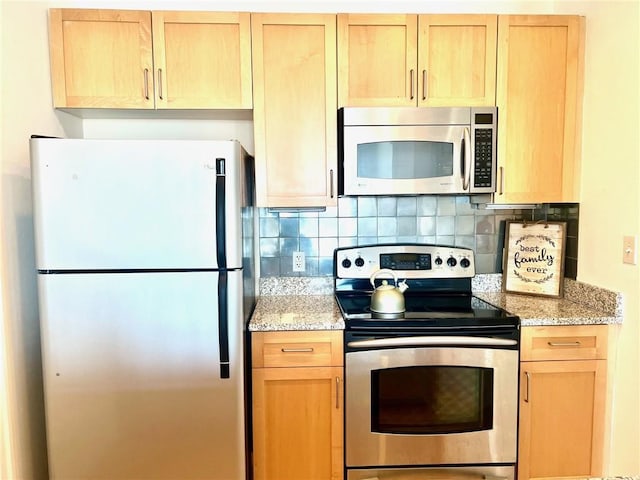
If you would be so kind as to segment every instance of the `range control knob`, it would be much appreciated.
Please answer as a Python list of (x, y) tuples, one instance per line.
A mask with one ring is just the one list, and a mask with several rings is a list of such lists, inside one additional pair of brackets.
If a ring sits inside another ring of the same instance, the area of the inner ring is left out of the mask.
[(443, 264), (443, 261), (441, 257), (436, 257), (436, 259), (434, 261), (435, 264), (439, 266)]
[(460, 263), (461, 267), (466, 268), (467, 268), (470, 266), (470, 262), (468, 258), (462, 258), (460, 261)]
[(447, 265), (450, 267), (455, 267), (457, 264), (457, 260), (453, 257), (449, 257), (447, 260)]
[(347, 258), (345, 258), (342, 262), (341, 264), (343, 268), (347, 268), (346, 269), (351, 267), (351, 261)]
[(355, 261), (355, 265), (358, 267), (362, 267), (365, 263), (364, 259), (361, 257), (357, 257)]

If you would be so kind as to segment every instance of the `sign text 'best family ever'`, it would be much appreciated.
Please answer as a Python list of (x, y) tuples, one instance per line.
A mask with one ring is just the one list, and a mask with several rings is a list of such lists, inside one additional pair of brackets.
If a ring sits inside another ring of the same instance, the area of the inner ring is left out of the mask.
[(503, 269), (503, 291), (508, 292), (523, 293), (558, 297), (562, 296), (562, 289), (564, 273), (564, 255), (566, 222), (542, 222), (532, 223), (509, 221), (506, 226), (505, 245), (505, 261)]

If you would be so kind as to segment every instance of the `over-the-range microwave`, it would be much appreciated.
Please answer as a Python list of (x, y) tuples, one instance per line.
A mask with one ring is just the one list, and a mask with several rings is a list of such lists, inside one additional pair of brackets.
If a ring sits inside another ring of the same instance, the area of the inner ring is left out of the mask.
[(480, 194), (496, 192), (496, 159), (497, 107), (345, 107), (338, 110), (339, 166), (338, 190), (340, 195), (409, 195), (432, 194)]

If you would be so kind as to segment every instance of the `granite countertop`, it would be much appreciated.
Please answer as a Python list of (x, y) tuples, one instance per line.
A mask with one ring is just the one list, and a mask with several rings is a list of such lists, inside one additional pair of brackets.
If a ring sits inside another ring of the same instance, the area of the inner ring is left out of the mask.
[(579, 325), (620, 323), (621, 319), (611, 314), (562, 298), (546, 298), (516, 294), (507, 294), (499, 292), (474, 292), (477, 297), (520, 317), (522, 326), (565, 325)]
[[(622, 323), (622, 297), (618, 293), (572, 280), (566, 279), (564, 283), (564, 298), (551, 298), (501, 292), (501, 274), (486, 274), (473, 277), (472, 288), (474, 295), (519, 317), (523, 326), (610, 324)], [(260, 280), (260, 296), (249, 324), (249, 331), (320, 330), (344, 329), (344, 323), (333, 294), (333, 279), (329, 277), (271, 277)]]
[(328, 295), (268, 295), (259, 297), (256, 307), (249, 324), (249, 331), (277, 331), (300, 330), (325, 330), (344, 329), (345, 324), (333, 294)]
[(619, 293), (570, 279), (564, 279), (563, 298), (554, 298), (530, 295), (501, 292), (501, 274), (487, 274), (485, 275), (476, 275), (472, 282), (472, 288), (474, 295), (492, 304), (520, 317), (522, 326), (573, 325), (606, 324), (615, 324), (622, 323), (623, 314), (622, 297)]

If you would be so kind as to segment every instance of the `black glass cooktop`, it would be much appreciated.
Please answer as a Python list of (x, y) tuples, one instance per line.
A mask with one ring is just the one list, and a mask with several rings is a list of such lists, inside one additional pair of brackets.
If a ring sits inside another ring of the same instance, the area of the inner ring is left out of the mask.
[(499, 327), (512, 327), (518, 325), (518, 318), (470, 294), (443, 294), (431, 295), (422, 293), (414, 294), (405, 293), (405, 312), (398, 314), (381, 314), (370, 311), (370, 294), (359, 292), (336, 292), (336, 297), (346, 324), (346, 328), (363, 327), (423, 328), (478, 327), (494, 326)]

